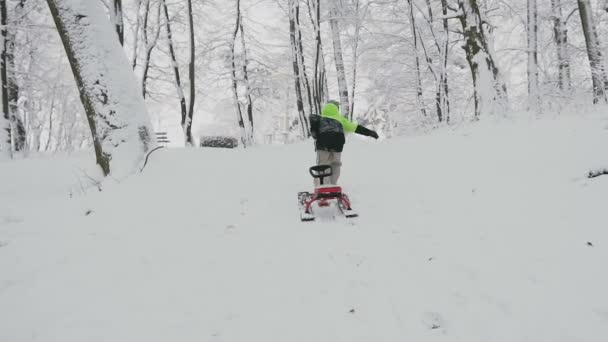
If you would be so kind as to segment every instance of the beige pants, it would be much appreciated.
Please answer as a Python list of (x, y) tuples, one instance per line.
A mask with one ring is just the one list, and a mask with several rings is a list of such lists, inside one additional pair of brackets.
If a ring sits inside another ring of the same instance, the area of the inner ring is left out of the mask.
[[(330, 185), (328, 184), (336, 185), (340, 175), (341, 161), (341, 152), (332, 152), (320, 150), (317, 150), (317, 165), (330, 165), (332, 168), (332, 173), (331, 177), (323, 178), (324, 185)], [(315, 186), (320, 185), (320, 179), (315, 178)]]

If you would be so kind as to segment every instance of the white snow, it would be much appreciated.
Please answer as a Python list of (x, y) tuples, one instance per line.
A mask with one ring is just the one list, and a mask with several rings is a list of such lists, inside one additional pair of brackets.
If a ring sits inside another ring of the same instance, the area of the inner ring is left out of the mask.
[(306, 170), (315, 160), (312, 143), (231, 150), (209, 149), (183, 149), (154, 151), (144, 172), (118, 183), (106, 180), (101, 193), (87, 183), (80, 170), (94, 163), (89, 154), (2, 162), (0, 166), (0, 190), (0, 341), (114, 341), (317, 341), (537, 341), (608, 341), (608, 236), (606, 206), (608, 176), (586, 179), (587, 171), (607, 164), (605, 149), (608, 143), (604, 108), (594, 113), (540, 119), (484, 120), (470, 127), (438, 130), (429, 135), (378, 141), (350, 137), (343, 155), (342, 184), (361, 216), (357, 219), (299, 223), (295, 192), (310, 189), (312, 182)]

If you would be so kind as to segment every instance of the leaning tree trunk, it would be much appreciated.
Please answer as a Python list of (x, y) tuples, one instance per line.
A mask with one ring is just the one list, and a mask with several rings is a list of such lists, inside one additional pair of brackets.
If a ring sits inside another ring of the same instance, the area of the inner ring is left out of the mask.
[(330, 0), (332, 3), (330, 9), (330, 23), (334, 52), (334, 56), (337, 75), (339, 92), (341, 105), (341, 112), (346, 115), (350, 113), (349, 102), (349, 96), (342, 51), (340, 33), (340, 29), (338, 21), (338, 17), (339, 13), (338, 9), (337, 0)]
[(589, 0), (578, 0), (578, 6), (582, 25), (586, 43), (588, 57), (591, 69), (592, 82), (593, 86), (593, 103), (597, 103), (601, 100), (606, 102), (608, 100), (606, 92), (608, 85), (608, 80), (602, 58), (601, 49), (597, 33)]
[(562, 12), (562, 5), (561, 0), (551, 0), (554, 32), (554, 40), (556, 45), (558, 69), (558, 86), (561, 91), (568, 91), (571, 87), (571, 83), (570, 60), (568, 50), (568, 36), (566, 24)]
[(8, 45), (7, 11), (6, 0), (0, 0), (0, 23), (1, 27), (0, 36), (0, 70), (1, 88), (2, 110), (2, 115), (0, 115), (0, 142), (3, 154), (9, 157), (12, 157), (12, 147), (11, 130), (9, 104), (8, 86), (7, 43)]
[(150, 122), (143, 99), (139, 93), (128, 61), (117, 39), (103, 39), (114, 36), (113, 27), (104, 16), (103, 8), (99, 2), (84, 0), (46, 0), (62, 41), (73, 72), (91, 131), (97, 162), (106, 177), (109, 173), (118, 178), (136, 171), (146, 154), (152, 146)]
[(187, 130), (186, 123), (188, 115), (188, 111), (186, 105), (186, 101), (182, 86), (181, 77), (174, 47), (173, 37), (172, 34), (171, 23), (168, 11), (168, 7), (166, 3), (166, 0), (162, 0), (162, 5), (163, 5), (166, 23), (167, 37), (167, 41), (175, 79), (175, 86), (179, 101), (181, 110), (181, 123), (184, 133), (185, 141), (187, 141)]
[(194, 145), (193, 144), (192, 131), (192, 123), (194, 111), (195, 101), (195, 38), (193, 16), (192, 4), (192, 0), (188, 0), (188, 11), (190, 52), (189, 71), (189, 85), (190, 93), (188, 111), (188, 117), (185, 126), (186, 144), (190, 146)]
[(528, 0), (527, 9), (527, 41), (528, 47), (527, 51), (528, 57), (527, 73), (528, 83), (528, 109), (537, 113), (540, 109), (539, 72), (538, 67), (538, 17), (537, 0)]
[(301, 126), (303, 137), (309, 137), (310, 133), (305, 113), (301, 86), (302, 84), (300, 74), (301, 73), (300, 66), (298, 62), (298, 47), (296, 30), (295, 9), (295, 0), (289, 0), (288, 7), (288, 12), (290, 35), (290, 41), (292, 64), (293, 69), (296, 100), (296, 105)]
[(483, 26), (485, 22), (482, 17), (476, 0), (458, 0), (459, 9), (461, 13), (459, 17), (463, 29), (464, 39), (464, 48), (471, 71), (474, 89), (475, 117), (477, 118), (483, 113), (493, 113), (501, 109), (505, 109), (507, 102), (506, 85), (502, 80), (488, 43), (488, 37), (486, 31)]

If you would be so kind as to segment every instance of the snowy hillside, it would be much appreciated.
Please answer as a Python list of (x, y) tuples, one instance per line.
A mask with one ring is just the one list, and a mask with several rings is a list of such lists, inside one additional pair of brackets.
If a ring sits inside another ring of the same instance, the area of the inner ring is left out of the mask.
[(608, 165), (608, 134), (604, 112), (593, 115), (495, 123), (489, 120), (463, 128), (439, 130), (426, 136), (369, 141), (352, 136), (345, 149), (341, 182), (361, 216), (357, 219), (299, 223), (295, 193), (313, 187), (306, 169), (315, 162), (311, 143), (241, 150), (173, 149), (155, 152), (143, 173), (116, 184), (106, 180), (99, 193), (82, 174), (94, 161), (74, 154), (0, 163), (0, 178), (11, 182), (0, 187), (0, 342), (103, 341), (213, 341), (248, 342), (491, 341), (608, 341), (608, 219), (607, 212), (608, 176), (586, 179), (588, 170)]

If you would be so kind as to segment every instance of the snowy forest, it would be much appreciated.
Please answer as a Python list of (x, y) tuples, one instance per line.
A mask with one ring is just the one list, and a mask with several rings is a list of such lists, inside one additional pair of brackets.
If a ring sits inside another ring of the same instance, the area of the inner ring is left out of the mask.
[(483, 0), (230, 0), (88, 0), (1, 0), (0, 7), (2, 26), (2, 105), (0, 146), (5, 157), (47, 151), (67, 151), (95, 148), (99, 165), (108, 173), (110, 159), (115, 150), (136, 161), (155, 144), (154, 132), (166, 132), (172, 146), (196, 146), (203, 136), (233, 136), (244, 146), (295, 142), (309, 138), (308, 115), (319, 112), (322, 104), (331, 98), (341, 101), (343, 114), (380, 132), (385, 137), (424, 132), (446, 125), (459, 125), (493, 116), (508, 116), (512, 113), (527, 112), (531, 115), (551, 115), (583, 103), (605, 103), (607, 88), (608, 30), (608, 0)]
[(0, 0), (0, 73), (2, 109), (0, 116), (0, 342), (526, 342), (608, 342), (608, 84), (608, 0)]

